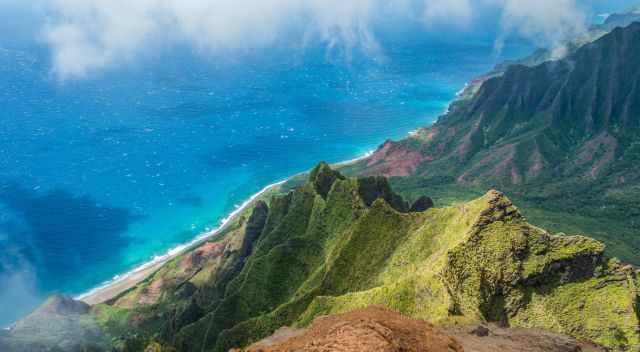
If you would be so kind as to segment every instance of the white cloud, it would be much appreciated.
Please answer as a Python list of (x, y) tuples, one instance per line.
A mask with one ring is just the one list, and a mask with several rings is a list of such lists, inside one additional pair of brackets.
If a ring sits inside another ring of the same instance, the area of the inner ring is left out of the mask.
[[(38, 304), (40, 298), (37, 294), (36, 285), (37, 281), (34, 269), (31, 263), (18, 250), (7, 243), (8, 235), (0, 230), (0, 247), (4, 251), (0, 255), (0, 320), (2, 324), (8, 324), (7, 319), (17, 318), (16, 314), (26, 314)], [(5, 327), (0, 324), (0, 328)]]
[(511, 0), (489, 0), (502, 9), (501, 25), (504, 33), (515, 32), (541, 45), (555, 46), (561, 44), (563, 40), (580, 35), (586, 31), (586, 17), (578, 8), (575, 0), (537, 0), (533, 1)]
[(457, 25), (469, 25), (479, 13), (488, 8), (497, 7), (502, 14), (501, 25), (505, 33), (516, 32), (542, 43), (555, 43), (562, 37), (583, 29), (584, 18), (572, 0), (397, 0), (393, 1), (375, 0), (132, 0), (40, 0), (46, 2), (49, 15), (44, 31), (44, 38), (51, 48), (53, 60), (53, 70), (60, 79), (82, 77), (93, 72), (133, 60), (151, 47), (187, 43), (206, 53), (225, 54), (269, 47), (284, 39), (303, 46), (310, 41), (321, 41), (327, 46), (327, 53), (343, 55), (348, 58), (353, 49), (379, 55), (381, 49), (372, 30), (378, 20), (392, 18), (410, 21), (422, 20), (428, 23), (451, 23)]
[(53, 16), (45, 27), (45, 39), (51, 47), (53, 56), (54, 69), (57, 75), (62, 78), (83, 76), (94, 70), (103, 68), (110, 65), (133, 59), (145, 42), (158, 33), (159, 22), (154, 18), (156, 9), (154, 0), (137, 0), (133, 1), (119, 0), (95, 0), (91, 1), (77, 0), (52, 0)]
[(451, 22), (460, 25), (465, 25), (472, 21), (473, 7), (471, 0), (432, 0), (427, 3), (424, 16), (427, 23), (434, 23)]
[[(15, 317), (16, 313), (24, 314), (37, 305), (40, 299), (36, 294), (36, 279), (30, 267), (24, 267), (19, 270), (4, 273), (0, 273), (0, 317), (7, 320), (7, 317)], [(2, 322), (5, 324), (8, 322)]]

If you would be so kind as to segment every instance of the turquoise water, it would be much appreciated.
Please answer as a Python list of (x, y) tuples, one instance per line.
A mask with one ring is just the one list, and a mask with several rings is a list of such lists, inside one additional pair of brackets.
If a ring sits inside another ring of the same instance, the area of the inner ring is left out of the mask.
[(414, 29), (388, 33), (381, 37), (385, 61), (357, 55), (350, 61), (327, 59), (321, 46), (294, 56), (285, 48), (222, 63), (187, 49), (147, 56), (132, 64), (81, 80), (60, 82), (50, 75), (49, 52), (36, 42), (4, 42), (0, 49), (0, 249), (0, 324), (7, 324), (30, 310), (52, 291), (78, 295), (216, 226), (221, 219), (245, 199), (268, 184), (312, 167), (319, 160), (334, 162), (354, 158), (372, 150), (388, 138), (401, 138), (413, 129), (432, 123), (467, 80), (489, 69), (498, 61), (523, 55), (532, 49), (526, 42), (512, 41), (500, 56), (495, 56), (492, 36), (474, 38), (432, 34)]

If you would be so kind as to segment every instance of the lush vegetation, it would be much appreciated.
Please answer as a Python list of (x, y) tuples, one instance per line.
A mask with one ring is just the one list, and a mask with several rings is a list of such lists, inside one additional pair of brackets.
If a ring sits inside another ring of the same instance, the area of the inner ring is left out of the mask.
[[(286, 325), (304, 326), (319, 315), (343, 312), (375, 304), (389, 307), (404, 314), (442, 324), (493, 321), (508, 325), (549, 329), (580, 338), (591, 339), (617, 350), (630, 350), (640, 345), (636, 309), (636, 276), (633, 270), (605, 257), (602, 243), (584, 237), (556, 236), (528, 224), (516, 207), (503, 194), (492, 191), (470, 202), (412, 213), (407, 204), (391, 188), (384, 178), (347, 179), (322, 162), (311, 174), (309, 181), (300, 187), (259, 206), (252, 215), (220, 241), (225, 247), (222, 256), (208, 259), (194, 267), (184, 266), (187, 256), (178, 258), (140, 286), (106, 306), (97, 307), (99, 322), (113, 334), (118, 334), (122, 346), (137, 346), (141, 343), (165, 349), (219, 351), (247, 345)], [(164, 283), (156, 301), (144, 304), (149, 287)], [(207, 273), (208, 279), (194, 279), (193, 270)], [(181, 291), (187, 281), (195, 287), (188, 295)], [(125, 331), (133, 321), (136, 325), (135, 336)]]
[[(438, 123), (402, 141), (389, 143), (372, 158), (334, 170), (323, 162), (307, 175), (300, 175), (259, 201), (220, 236), (169, 262), (144, 282), (108, 302), (91, 308), (91, 314), (36, 314), (22, 323), (27, 330), (58, 324), (82, 335), (85, 330), (93, 332), (100, 348), (108, 344), (120, 351), (223, 351), (247, 345), (286, 325), (304, 326), (320, 315), (339, 313), (375, 304), (386, 306), (404, 314), (440, 324), (494, 322), (509, 326), (543, 328), (578, 338), (592, 340), (617, 351), (636, 351), (640, 345), (637, 271), (608, 256), (614, 254), (631, 263), (640, 264), (637, 217), (640, 213), (640, 121), (640, 93), (631, 82), (640, 81), (640, 23), (614, 32), (576, 51), (566, 60), (529, 67), (517, 66), (504, 69), (455, 104)], [(19, 333), (0, 336), (0, 344), (20, 341)], [(607, 244), (582, 236), (569, 236), (564, 233), (588, 233)], [(510, 199), (523, 206), (522, 213)], [(72, 342), (76, 335), (63, 337)]]
[[(549, 179), (549, 184), (554, 188), (550, 190), (540, 184), (524, 184), (517, 187), (504, 185), (500, 189), (521, 208), (531, 222), (556, 233), (584, 234), (606, 243), (609, 255), (617, 257), (628, 263), (640, 266), (640, 239), (637, 235), (640, 230), (640, 223), (637, 219), (640, 214), (636, 214), (640, 208), (640, 187), (613, 188), (603, 182), (598, 186), (596, 181), (583, 183), (578, 181), (573, 185), (566, 181), (561, 188)], [(416, 176), (390, 178), (390, 182), (394, 189), (406, 199), (416, 199), (425, 193), (430, 195), (439, 207), (448, 206), (473, 200), (494, 187), (490, 184), (484, 185), (462, 185), (452, 181), (452, 178), (432, 178)]]
[(410, 174), (391, 179), (397, 192), (412, 200), (427, 191), (439, 204), (467, 201), (491, 189), (500, 189), (520, 204), (534, 221), (555, 231), (588, 233), (605, 242), (611, 253), (633, 264), (640, 265), (640, 224), (637, 219), (640, 212), (640, 90), (634, 88), (640, 79), (640, 22), (624, 28), (618, 28), (594, 42), (576, 49), (567, 59), (530, 66), (517, 65), (507, 67), (498, 75), (491, 76), (471, 95), (453, 104), (448, 112), (434, 126), (422, 129), (408, 139), (392, 143), (390, 148), (381, 148), (372, 158), (345, 168), (346, 173), (354, 175), (377, 175), (379, 170), (394, 177), (394, 166), (400, 156), (411, 155), (415, 161)]

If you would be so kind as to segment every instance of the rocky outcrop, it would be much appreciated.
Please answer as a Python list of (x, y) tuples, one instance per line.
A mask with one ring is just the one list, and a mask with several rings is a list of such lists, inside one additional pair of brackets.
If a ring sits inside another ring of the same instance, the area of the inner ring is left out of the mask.
[(321, 352), (339, 351), (364, 352), (374, 351), (389, 352), (464, 352), (463, 348), (454, 338), (425, 322), (408, 318), (390, 310), (378, 307), (371, 307), (339, 315), (319, 317), (307, 328), (298, 330), (285, 328), (278, 331), (274, 335), (255, 344), (243, 350), (238, 350), (234, 352), (265, 352), (288, 351)]
[(471, 190), (479, 192), (492, 188), (498, 188), (517, 198), (523, 205), (553, 213), (553, 220), (540, 216), (535, 219), (562, 230), (580, 228), (606, 240), (615, 254), (636, 265), (640, 264), (639, 246), (635, 238), (639, 223), (628, 220), (637, 217), (640, 206), (640, 149), (637, 143), (640, 133), (640, 24), (636, 22), (624, 28), (618, 27), (596, 40), (573, 50), (562, 60), (543, 60), (533, 65), (525, 64), (508, 65), (498, 74), (487, 78), (466, 98), (454, 102), (448, 111), (432, 126), (418, 130), (406, 139), (382, 144), (373, 155), (352, 168), (359, 175), (404, 176), (390, 179), (397, 191), (408, 196), (427, 192), (430, 188), (439, 188), (445, 196), (463, 194)]
[(274, 352), (278, 351), (327, 352), (349, 351), (354, 352), (382, 351), (397, 352), (460, 352), (464, 351), (483, 352), (574, 352), (578, 351), (591, 352), (604, 352), (605, 349), (591, 343), (579, 341), (556, 334), (532, 329), (514, 329), (480, 325), (476, 327), (461, 326), (442, 328), (436, 328), (426, 322), (408, 318), (390, 310), (378, 307), (371, 307), (339, 315), (319, 317), (309, 327), (302, 329), (281, 328), (273, 335), (256, 343), (245, 349), (233, 352)]
[(412, 204), (409, 210), (411, 212), (422, 212), (434, 207), (434, 203), (432, 199), (430, 197), (426, 196), (421, 196)]
[[(320, 316), (341, 314), (375, 305), (388, 308), (406, 316), (442, 326), (495, 323), (508, 328), (540, 329), (596, 342), (616, 351), (632, 351), (640, 346), (637, 306), (637, 275), (632, 269), (606, 257), (602, 243), (580, 236), (557, 236), (529, 224), (521, 213), (504, 194), (493, 190), (473, 201), (446, 208), (410, 212), (406, 202), (394, 192), (384, 178), (347, 178), (320, 165), (321, 175), (314, 173), (307, 183), (285, 195), (274, 197), (267, 203), (257, 203), (252, 215), (231, 228), (224, 238), (204, 244), (170, 262), (140, 285), (109, 303), (92, 307), (92, 314), (117, 350), (128, 351), (142, 350), (149, 346), (163, 350), (227, 352), (231, 348), (248, 346), (289, 325), (295, 332), (305, 328)], [(329, 327), (312, 339), (324, 348), (337, 343), (350, 350), (358, 340), (369, 349), (406, 350), (410, 346), (435, 345), (453, 346), (446, 335), (430, 334), (432, 328), (426, 323), (394, 316), (379, 320), (375, 317), (336, 328)], [(405, 334), (400, 327), (404, 324), (420, 327), (426, 335)], [(525, 334), (522, 341), (533, 341)]]
[(409, 208), (407, 203), (402, 198), (402, 197), (392, 191), (388, 181), (385, 177), (372, 177), (359, 178), (358, 183), (358, 193), (366, 206), (370, 206), (378, 199), (383, 199), (396, 210), (400, 212), (406, 212)]
[(329, 192), (331, 187), (336, 180), (345, 178), (337, 171), (331, 169), (327, 163), (321, 162), (311, 171), (310, 175), (310, 179), (316, 191), (325, 199)]

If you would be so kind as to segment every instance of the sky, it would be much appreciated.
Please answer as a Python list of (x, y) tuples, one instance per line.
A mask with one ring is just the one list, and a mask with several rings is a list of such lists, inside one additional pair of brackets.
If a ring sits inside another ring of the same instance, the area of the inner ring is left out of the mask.
[[(575, 0), (278, 0), (32, 0), (0, 0), (0, 10), (9, 21), (1, 30), (13, 33), (19, 38), (26, 32), (48, 48), (51, 59), (51, 71), (61, 80), (85, 78), (97, 73), (134, 62), (137, 58), (150, 52), (187, 45), (199, 53), (216, 57), (235, 55), (245, 55), (286, 43), (297, 50), (303, 50), (311, 43), (322, 43), (330, 53), (338, 53), (348, 60), (354, 50), (362, 51), (372, 56), (383, 56), (384, 50), (378, 42), (376, 31), (382, 25), (417, 24), (436, 31), (476, 31), (479, 23), (488, 22), (498, 31), (496, 47), (501, 47), (501, 41), (511, 35), (524, 37), (541, 46), (552, 46), (583, 31), (595, 13), (629, 7), (633, 1)], [(31, 18), (35, 25), (25, 26), (26, 18)]]

